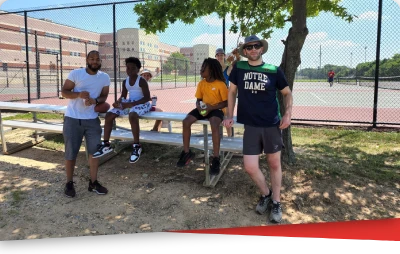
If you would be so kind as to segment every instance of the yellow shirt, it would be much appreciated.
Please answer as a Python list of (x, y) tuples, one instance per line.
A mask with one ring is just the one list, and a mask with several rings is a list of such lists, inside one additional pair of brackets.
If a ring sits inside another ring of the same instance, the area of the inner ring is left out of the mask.
[(214, 81), (210, 83), (205, 80), (207, 79), (204, 79), (199, 82), (195, 96), (197, 99), (201, 99), (204, 103), (212, 105), (215, 105), (221, 102), (229, 100), (228, 99), (228, 90), (225, 83), (223, 81), (217, 80)]

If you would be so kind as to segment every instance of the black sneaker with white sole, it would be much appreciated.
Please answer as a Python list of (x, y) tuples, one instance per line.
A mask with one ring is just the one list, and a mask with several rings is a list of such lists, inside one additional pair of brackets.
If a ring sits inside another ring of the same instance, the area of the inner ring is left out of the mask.
[(64, 192), (66, 196), (71, 198), (75, 197), (76, 193), (74, 186), (74, 182), (72, 181), (70, 181), (66, 183), (65, 187)]
[(106, 189), (104, 186), (102, 186), (96, 179), (93, 183), (90, 179), (89, 184), (88, 191), (93, 192), (95, 192), (100, 195), (104, 195), (108, 193), (107, 187)]
[(195, 153), (190, 150), (186, 154), (183, 150), (181, 153), (179, 159), (177, 163), (177, 167), (183, 167), (189, 164), (191, 160), (195, 157)]

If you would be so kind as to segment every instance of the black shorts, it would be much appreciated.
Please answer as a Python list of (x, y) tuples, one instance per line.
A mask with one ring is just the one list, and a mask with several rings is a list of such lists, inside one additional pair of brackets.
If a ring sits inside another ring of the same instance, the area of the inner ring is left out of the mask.
[(244, 129), (243, 142), (243, 155), (259, 155), (264, 151), (265, 154), (272, 154), (281, 151), (283, 146), (282, 133), (278, 126), (268, 127), (256, 127), (245, 125)]
[(202, 116), (199, 111), (198, 112), (197, 107), (187, 114), (194, 116), (197, 120), (201, 120), (208, 119), (212, 117), (217, 117), (221, 119), (221, 121), (223, 120), (224, 116), (224, 115), (223, 111), (219, 109), (211, 111), (210, 113), (205, 116)]

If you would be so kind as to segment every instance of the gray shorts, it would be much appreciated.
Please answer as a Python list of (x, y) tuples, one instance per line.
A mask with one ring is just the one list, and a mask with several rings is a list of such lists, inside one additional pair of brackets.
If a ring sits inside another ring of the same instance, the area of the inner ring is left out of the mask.
[(64, 117), (63, 132), (65, 147), (65, 160), (75, 160), (79, 152), (82, 143), (82, 139), (84, 136), (87, 146), (87, 150), (90, 155), (94, 154), (97, 150), (97, 145), (100, 144), (101, 140), (102, 129), (100, 123), (101, 123), (99, 118), (91, 119), (77, 119), (68, 117)]
[(282, 138), (282, 132), (278, 126), (270, 127), (256, 127), (245, 125), (244, 129), (243, 142), (243, 155), (259, 155), (264, 151), (265, 154), (272, 154), (278, 152), (282, 150), (283, 143)]

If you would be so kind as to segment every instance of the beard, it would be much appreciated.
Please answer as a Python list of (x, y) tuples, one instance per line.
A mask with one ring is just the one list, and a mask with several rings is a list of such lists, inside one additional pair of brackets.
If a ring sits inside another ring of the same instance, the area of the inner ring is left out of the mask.
[(101, 68), (101, 64), (99, 64), (97, 68), (96, 68), (89, 64), (87, 64), (88, 69), (89, 69), (94, 72), (96, 72), (100, 70)]
[(250, 54), (245, 57), (249, 58), (247, 59), (253, 61), (258, 61), (261, 57), (262, 59), (262, 54), (260, 54), (262, 53), (258, 54), (255, 56), (251, 56)]

